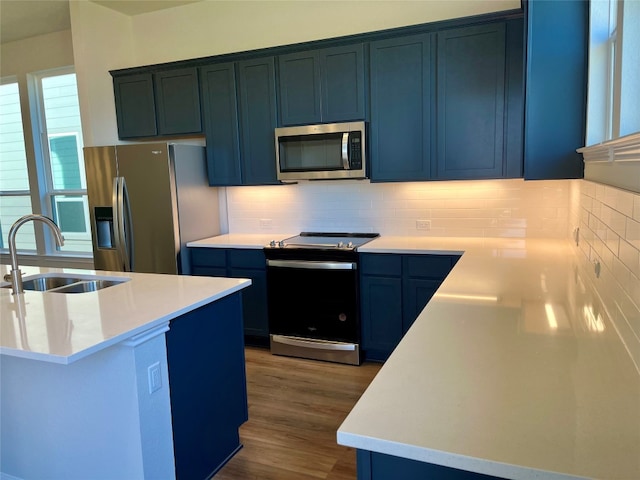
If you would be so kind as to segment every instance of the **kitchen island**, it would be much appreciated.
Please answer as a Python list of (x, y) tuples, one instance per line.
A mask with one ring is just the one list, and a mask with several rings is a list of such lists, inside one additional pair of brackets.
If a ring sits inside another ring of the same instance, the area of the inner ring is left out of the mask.
[(0, 415), (1, 437), (0, 464), (2, 478), (66, 478), (205, 478), (222, 465), (240, 446), (237, 430), (247, 417), (240, 291), (252, 283), (246, 279), (215, 278), (22, 267), (25, 280), (36, 274), (98, 275), (128, 280), (95, 292), (67, 293), (29, 291), (13, 296), (9, 288), (0, 288), (1, 313), (0, 340)]
[[(599, 478), (627, 480), (640, 478), (640, 354), (638, 301), (619, 293), (613, 278), (596, 275), (596, 269), (576, 247), (564, 240), (408, 238), (383, 236), (359, 249), (363, 253), (394, 253), (459, 254), (463, 255), (338, 430), (337, 443), (358, 449), (358, 478), (367, 480), (393, 478), (486, 478), (533, 479)], [(611, 301), (624, 309), (625, 317), (612, 313)]]

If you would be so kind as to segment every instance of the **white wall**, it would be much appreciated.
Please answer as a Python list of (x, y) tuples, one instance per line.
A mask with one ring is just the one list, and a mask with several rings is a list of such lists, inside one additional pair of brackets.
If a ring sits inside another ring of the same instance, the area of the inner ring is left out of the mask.
[(132, 17), (128, 17), (91, 2), (70, 0), (75, 64), (78, 78), (85, 142), (87, 146), (118, 143), (112, 82), (108, 70), (229, 53), (396, 27), (452, 18), (520, 8), (521, 0), (459, 1), (419, 0), (415, 1), (393, 0), (369, 1), (227, 1), (209, 0)]
[(89, 1), (70, 0), (70, 12), (73, 37), (73, 49), (83, 129), (84, 146), (106, 145), (118, 143), (112, 80), (108, 70), (119, 68), (123, 65), (133, 65), (135, 58), (131, 22), (132, 18)]
[(221, 1), (209, 0), (175, 8), (133, 17), (133, 29), (137, 64), (156, 63), (242, 51), (341, 36), (505, 10), (521, 8), (521, 0), (450, 0), (310, 1), (291, 0), (285, 1)]

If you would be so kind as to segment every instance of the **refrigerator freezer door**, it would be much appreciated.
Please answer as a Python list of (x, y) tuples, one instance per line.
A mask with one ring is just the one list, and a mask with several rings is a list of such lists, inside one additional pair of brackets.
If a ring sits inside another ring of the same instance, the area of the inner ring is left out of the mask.
[(113, 179), (117, 176), (116, 149), (114, 146), (84, 147), (84, 154), (91, 228), (92, 233), (94, 265), (96, 269), (118, 271), (122, 270), (121, 264), (116, 247), (115, 230), (113, 220)]
[(133, 271), (147, 273), (178, 274), (177, 259), (179, 247), (175, 177), (169, 154), (169, 145), (165, 143), (149, 143), (145, 144), (121, 145), (116, 147), (119, 175), (125, 178), (133, 227), (128, 233), (132, 238), (132, 255), (134, 259)]

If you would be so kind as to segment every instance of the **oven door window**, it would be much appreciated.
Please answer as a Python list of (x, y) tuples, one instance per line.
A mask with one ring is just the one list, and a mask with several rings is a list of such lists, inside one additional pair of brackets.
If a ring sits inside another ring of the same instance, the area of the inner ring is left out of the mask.
[(343, 133), (326, 133), (320, 134), (280, 137), (278, 141), (279, 145), (280, 171), (285, 172), (294, 172), (340, 170), (344, 169), (343, 156)]
[(348, 342), (357, 342), (359, 323), (358, 319), (357, 278), (357, 270), (310, 269), (304, 268), (286, 268), (269, 266), (268, 271), (268, 288), (270, 333), (276, 334), (318, 339)]

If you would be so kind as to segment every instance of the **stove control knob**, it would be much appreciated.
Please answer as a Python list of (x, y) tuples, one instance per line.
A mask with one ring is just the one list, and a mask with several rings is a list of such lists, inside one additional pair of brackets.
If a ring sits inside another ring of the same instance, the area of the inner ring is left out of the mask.
[(285, 246), (285, 242), (281, 240), (281, 241), (278, 242), (278, 246), (281, 248), (284, 248)]
[(345, 246), (343, 242), (339, 242), (337, 245), (338, 248), (344, 248), (344, 246)]
[(353, 242), (349, 242), (347, 245), (347, 248), (352, 249), (354, 248), (354, 246)]
[(276, 244), (275, 240), (271, 240), (273, 241), (270, 241), (269, 246), (273, 248), (277, 245)]

